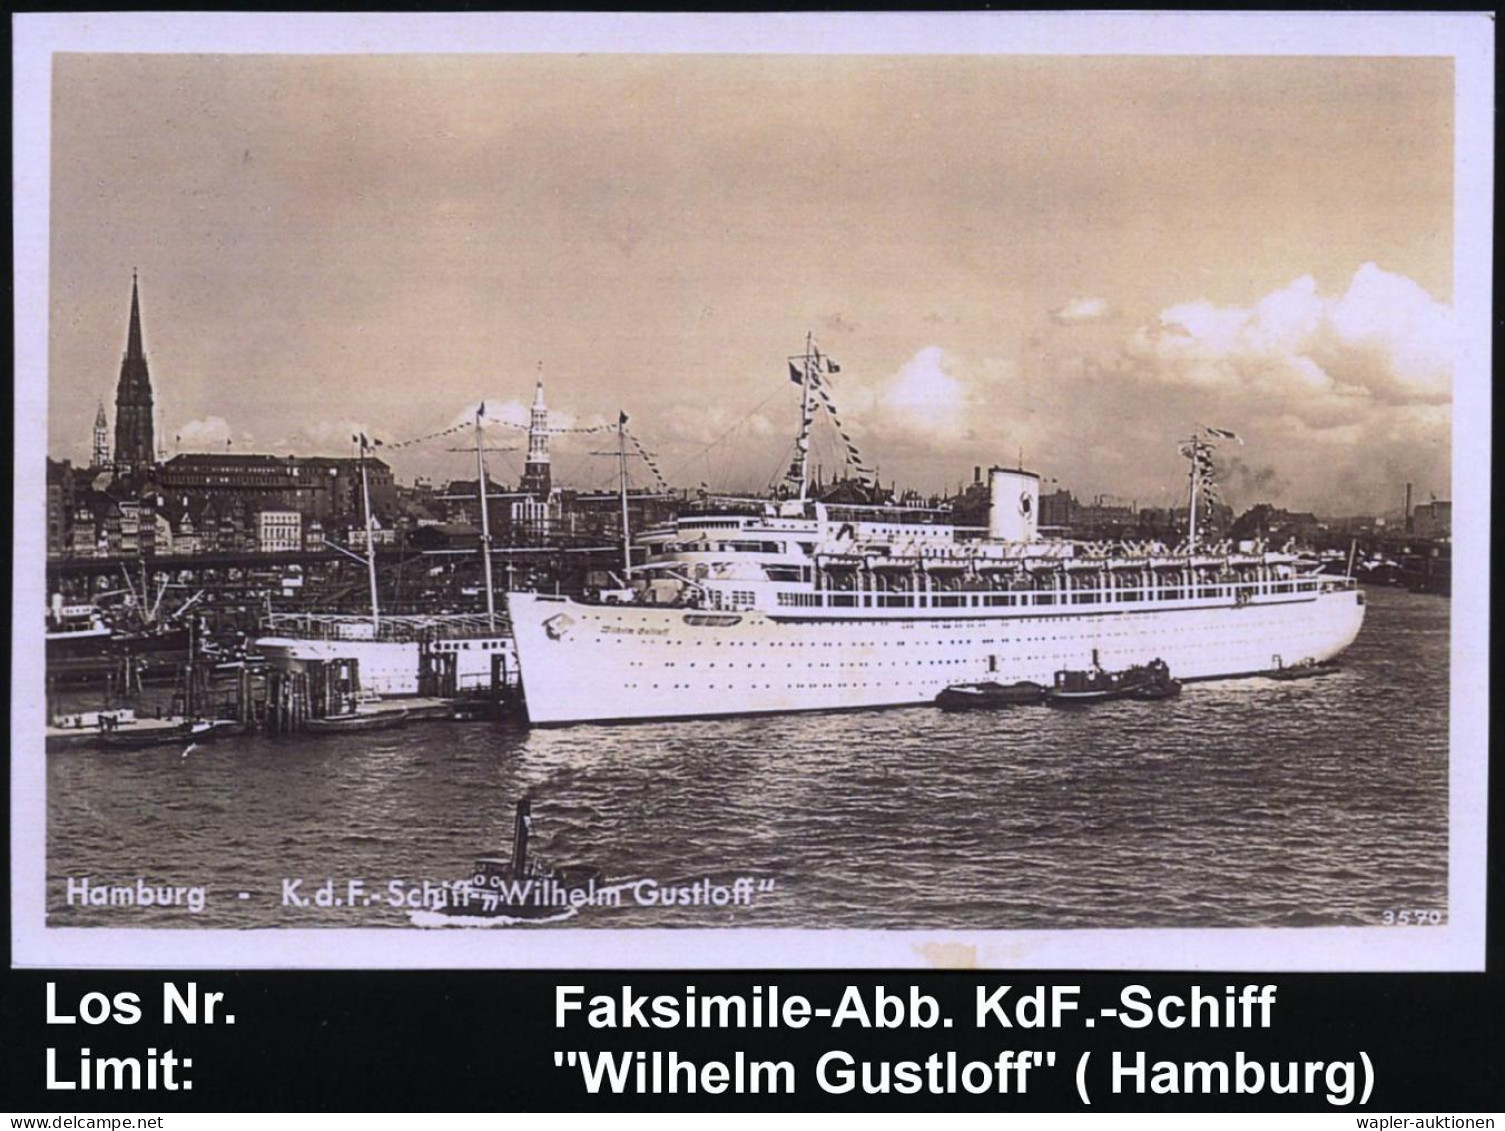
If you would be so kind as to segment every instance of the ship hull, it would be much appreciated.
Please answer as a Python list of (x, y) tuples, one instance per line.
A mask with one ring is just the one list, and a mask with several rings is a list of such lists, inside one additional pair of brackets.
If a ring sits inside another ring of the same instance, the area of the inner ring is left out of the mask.
[(508, 599), (529, 721), (542, 725), (854, 709), (927, 704), (949, 685), (979, 681), (1052, 683), (1058, 670), (1085, 668), (1095, 661), (1113, 671), (1162, 659), (1177, 680), (1204, 680), (1254, 674), (1309, 659), (1322, 663), (1344, 651), (1357, 636), (1365, 614), (1361, 592), (1342, 591), (1260, 597), (1243, 604), (1210, 598), (1135, 610), (888, 617), (840, 616), (787, 617), (756, 612), (709, 616), (684, 609), (584, 604), (563, 598), (517, 592)]

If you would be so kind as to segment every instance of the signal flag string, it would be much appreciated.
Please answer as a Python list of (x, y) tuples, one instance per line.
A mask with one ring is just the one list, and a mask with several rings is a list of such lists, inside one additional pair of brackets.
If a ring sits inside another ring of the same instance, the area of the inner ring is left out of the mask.
[(631, 441), (637, 453), (644, 461), (653, 475), (658, 490), (662, 493), (668, 493), (670, 488), (660, 471), (653, 457), (644, 447), (635, 434), (624, 428), (624, 433)]

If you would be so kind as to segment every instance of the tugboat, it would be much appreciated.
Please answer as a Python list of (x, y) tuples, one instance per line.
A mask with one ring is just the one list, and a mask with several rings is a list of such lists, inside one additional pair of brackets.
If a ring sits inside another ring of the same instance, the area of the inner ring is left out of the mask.
[(1309, 657), (1290, 665), (1285, 665), (1280, 655), (1273, 656), (1274, 666), (1264, 674), (1271, 679), (1285, 681), (1294, 681), (1333, 674), (1337, 669), (1334, 665), (1320, 663), (1313, 658)]
[(1008, 686), (993, 681), (958, 684), (946, 688), (936, 696), (935, 704), (945, 711), (957, 711), (983, 709), (997, 709), (1012, 706), (1037, 704), (1045, 700), (1046, 690), (1042, 685), (1029, 681), (1019, 681)]
[(477, 858), (471, 878), (454, 885), (449, 900), (439, 911), (446, 916), (462, 919), (544, 919), (558, 917), (574, 905), (566, 899), (563, 903), (554, 898), (555, 894), (579, 890), (594, 892), (600, 878), (598, 871), (586, 868), (553, 868), (530, 854), (531, 800), (525, 797), (517, 804), (511, 860), (489, 856)]
[(1170, 678), (1168, 666), (1159, 658), (1144, 666), (1137, 665), (1118, 672), (1107, 671), (1098, 664), (1094, 653), (1093, 667), (1085, 670), (1061, 670), (1056, 673), (1054, 685), (1046, 692), (1046, 704), (1056, 707), (1066, 707), (1125, 698), (1154, 699), (1170, 698), (1179, 693), (1180, 683)]

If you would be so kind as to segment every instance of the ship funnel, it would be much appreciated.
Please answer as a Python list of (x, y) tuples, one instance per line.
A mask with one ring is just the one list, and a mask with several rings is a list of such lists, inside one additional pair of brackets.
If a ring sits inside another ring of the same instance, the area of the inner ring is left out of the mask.
[(1039, 476), (1031, 472), (995, 467), (989, 469), (990, 502), (988, 530), (990, 538), (1003, 541), (1025, 542), (1037, 539), (1039, 492)]

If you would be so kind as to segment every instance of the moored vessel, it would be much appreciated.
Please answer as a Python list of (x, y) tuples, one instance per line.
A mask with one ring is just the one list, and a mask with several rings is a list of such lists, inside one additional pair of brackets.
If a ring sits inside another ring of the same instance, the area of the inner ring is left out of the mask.
[(1109, 671), (1099, 666), (1095, 653), (1092, 666), (1082, 670), (1063, 670), (1056, 673), (1054, 683), (1046, 690), (1045, 700), (1050, 706), (1065, 707), (1126, 698), (1149, 699), (1169, 698), (1180, 692), (1180, 683), (1170, 679), (1168, 667), (1159, 658), (1146, 665), (1137, 665), (1122, 671)]
[(990, 469), (988, 527), (961, 527), (932, 510), (876, 505), (835, 506), (809, 499), (804, 464), (813, 388), (829, 404), (823, 357), (807, 342), (806, 353), (790, 360), (804, 384), (805, 414), (793, 477), (800, 490), (794, 497), (688, 514), (640, 538), (647, 560), (632, 569), (630, 591), (608, 601), (516, 592), (507, 599), (528, 718), (541, 725), (880, 707), (928, 703), (950, 685), (985, 682), (1056, 684), (1056, 672), (1100, 666), (1115, 672), (1161, 660), (1184, 682), (1266, 672), (1272, 653), (1330, 659), (1352, 644), (1364, 620), (1364, 597), (1351, 578), (1320, 574), (1316, 563), (1257, 542), (1205, 544), (1196, 534), (1196, 505), (1212, 442), (1194, 438), (1182, 451), (1192, 461), (1190, 527), (1182, 543), (1081, 544), (1043, 537), (1037, 525), (1040, 477), (1020, 467)]
[(165, 719), (161, 720), (142, 720), (133, 726), (121, 728), (105, 728), (97, 735), (97, 744), (108, 749), (140, 749), (191, 742), (199, 743), (211, 740), (220, 728), (216, 721), (196, 719)]
[(1287, 665), (1283, 662), (1281, 656), (1273, 656), (1274, 666), (1264, 673), (1268, 678), (1281, 681), (1295, 681), (1325, 676), (1334, 673), (1339, 669), (1330, 662), (1323, 662), (1314, 657), (1308, 657), (1295, 663)]
[(185, 624), (155, 623), (121, 631), (107, 622), (103, 610), (93, 604), (63, 605), (59, 599), (49, 606), (45, 636), (45, 662), (48, 679), (60, 684), (95, 683), (120, 674), (129, 663), (132, 679), (152, 679), (172, 674), (191, 652), (190, 628)]

